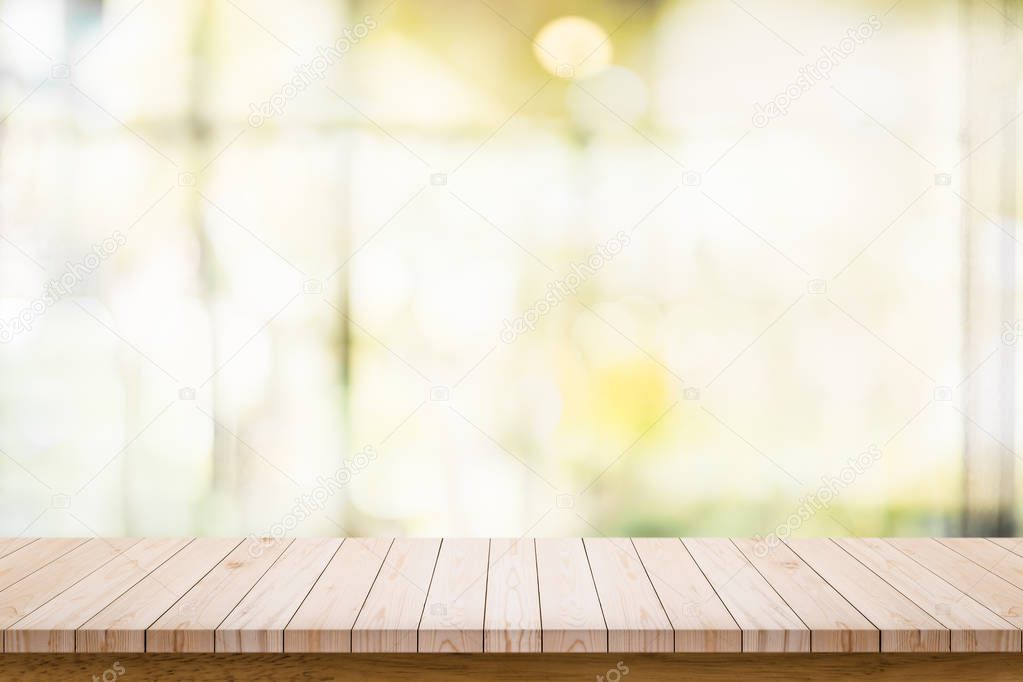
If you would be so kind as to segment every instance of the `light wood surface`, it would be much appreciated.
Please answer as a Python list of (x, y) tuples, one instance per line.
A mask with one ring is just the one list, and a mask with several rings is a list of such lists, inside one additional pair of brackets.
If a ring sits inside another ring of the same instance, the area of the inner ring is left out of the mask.
[(974, 652), (1021, 651), (1021, 631), (919, 564), (889, 543), (880, 539), (842, 538), (835, 541), (843, 548), (882, 578), (926, 611), (934, 618), (950, 629), (952, 651)]
[(536, 548), (542, 631), (542, 651), (547, 652), (604, 652), (608, 650), (607, 630), (582, 539), (536, 539)]
[(383, 565), (352, 630), (352, 652), (387, 653), (416, 652), (418, 648), (418, 632), (441, 543), (439, 539), (395, 539), (384, 561)]
[(4, 629), (5, 651), (10, 627), (126, 550), (138, 543), (139, 539), (92, 539), (42, 566), (22, 579), (0, 592), (0, 628)]
[(738, 652), (742, 650), (742, 632), (679, 538), (634, 538), (634, 544), (674, 630), (674, 647), (676, 652)]
[(959, 553), (933, 539), (925, 538), (893, 539), (888, 541), (930, 571), (1016, 627), (1023, 627), (1023, 590), (1015, 586)]
[(11, 553), (33, 542), (36, 538), (17, 537), (12, 538), (0, 538), (0, 559)]
[(288, 652), (351, 652), (352, 629), (394, 539), (388, 538), (351, 538), (346, 539), (284, 631), (284, 649)]
[(442, 544), (419, 628), (419, 651), (433, 653), (483, 653), (483, 635), (490, 542), (484, 539), (445, 539)]
[[(996, 575), (1018, 587), (1023, 588), (1023, 556), (1016, 554), (1009, 549), (999, 544), (986, 539), (976, 538), (941, 538), (937, 540)], [(1023, 549), (1023, 540), (1020, 540), (1021, 545)]]
[(948, 652), (950, 647), (950, 631), (896, 589), (829, 539), (797, 539), (786, 541), (788, 546), (881, 631), (881, 652)]
[(215, 651), (231, 653), (284, 652), (284, 630), (293, 616), (341, 545), (342, 540), (334, 538), (320, 539), (299, 538), (293, 541), (277, 560), (219, 626), (215, 633)]
[(148, 628), (233, 549), (239, 545), (239, 539), (219, 538), (200, 538), (192, 541), (143, 579), (87, 621), (77, 631), (76, 650), (80, 652), (131, 652), (140, 653), (145, 651), (145, 633)]
[(531, 539), (492, 539), (491, 543), (484, 629), (484, 649), (488, 652), (517, 652), (538, 653), (542, 650), (539, 588), (536, 565), (535, 541)]
[(825, 580), (785, 545), (780, 543), (773, 546), (747, 539), (735, 539), (734, 543), (800, 619), (811, 630), (811, 652), (880, 652), (880, 635), (878, 629), (858, 611)]
[(87, 540), (83, 538), (56, 538), (26, 545), (0, 559), (0, 591), (7, 588), (67, 553), (84, 544)]
[(187, 544), (189, 540), (171, 539), (143, 539), (8, 628), (5, 633), (5, 647), (8, 652), (75, 652), (75, 631), (100, 610), (144, 578), (152, 571)]
[[(614, 656), (625, 664), (660, 655), (720, 657), (732, 653), (782, 652), (791, 656), (812, 655), (1020, 655), (1023, 611), (1023, 545), (1018, 539), (817, 539), (777, 541), (660, 538), (476, 539), (21, 539), (0, 540), (0, 627), (6, 655), (173, 656), (224, 653), (219, 657), (346, 654), (351, 657), (448, 654), (472, 657), (518, 651), (516, 661), (532, 656)], [(586, 673), (606, 677), (611, 668)]]
[(810, 652), (810, 631), (764, 578), (731, 541), (726, 539), (685, 539), (686, 546), (742, 630), (744, 651), (771, 652)]
[(584, 543), (608, 632), (608, 652), (674, 652), (674, 631), (636, 551), (629, 538), (587, 538)]
[(215, 630), (290, 544), (290, 539), (263, 541), (247, 537), (225, 559), (220, 562), (152, 625), (146, 630), (146, 651), (171, 653), (192, 652), (210, 653), (214, 651)]
[(1023, 538), (987, 538), (992, 542), (1016, 554), (1023, 554)]

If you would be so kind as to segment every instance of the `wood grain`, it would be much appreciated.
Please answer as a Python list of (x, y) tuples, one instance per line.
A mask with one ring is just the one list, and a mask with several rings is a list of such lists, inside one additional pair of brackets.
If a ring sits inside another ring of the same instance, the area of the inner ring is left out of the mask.
[(76, 652), (131, 652), (140, 653), (145, 651), (145, 630), (151, 625), (219, 562), (241, 543), (238, 539), (218, 538), (200, 538), (194, 540), (90, 619), (78, 629), (76, 637)]
[(960, 591), (968, 595), (1017, 628), (1023, 626), (1023, 590), (1010, 583), (952, 549), (930, 538), (897, 539), (887, 540), (905, 554)]
[[(13, 656), (50, 655), (117, 656), (228, 653), (237, 656), (345, 653), (345, 661), (378, 654), (429, 656), (451, 652), (470, 657), (517, 651), (519, 662), (531, 656), (614, 656), (625, 665), (656, 655), (721, 657), (724, 652), (870, 656), (937, 653), (951, 658), (960, 653), (989, 657), (1023, 650), (1023, 541), (1013, 539), (818, 539), (769, 544), (750, 540), (680, 539), (340, 539), (64, 539), (0, 538), (0, 626), (3, 648)], [(624, 673), (610, 669), (585, 672), (599, 677)]]
[[(93, 539), (62, 555), (0, 592), (0, 628), (6, 630), (26, 616), (139, 542), (137, 538), (123, 539)], [(8, 632), (5, 632), (5, 652), (7, 648)]]
[(880, 634), (877, 628), (858, 611), (825, 580), (785, 545), (780, 543), (774, 545), (747, 539), (735, 539), (734, 543), (800, 619), (811, 630), (811, 652), (880, 652)]
[(273, 565), (260, 579), (220, 625), (215, 632), (215, 651), (231, 653), (268, 653), (284, 651), (284, 630), (319, 577), (341, 545), (342, 540), (335, 538), (316, 539), (300, 538), (293, 541)]
[(950, 631), (901, 593), (829, 539), (791, 539), (786, 541), (787, 545), (853, 605), (881, 631), (881, 652), (948, 652), (950, 647)]
[(75, 630), (187, 544), (188, 539), (143, 539), (14, 624), (5, 633), (5, 650), (15, 652), (75, 652)]
[(986, 538), (990, 541), (1018, 555), (1023, 554), (1023, 538)]
[(531, 539), (492, 539), (491, 544), (484, 626), (484, 650), (488, 652), (540, 652), (542, 647), (539, 590), (536, 563), (535, 541)]
[(389, 538), (372, 539), (350, 538), (345, 540), (285, 630), (284, 635), (284, 651), (289, 652), (351, 652), (352, 629), (393, 541)]
[(9, 538), (0, 538), (0, 559), (11, 553), (35, 541), (35, 538), (19, 537), (13, 537)]
[(611, 682), (714, 682), (815, 680), (825, 682), (931, 682), (951, 680), (958, 682), (1006, 682), (1019, 680), (1019, 654), (774, 654), (770, 655), (718, 654), (560, 654), (502, 654), (406, 654), (337, 656), (329, 654), (238, 654), (229, 656), (156, 654), (35, 655), (31, 654), (0, 656), (0, 680), (100, 679), (106, 670), (110, 679), (123, 669), (123, 680), (219, 682), (226, 680), (333, 680), (345, 682), (447, 682), (512, 681), (577, 682), (596, 679)]
[(436, 653), (456, 652), (460, 653), (483, 652), (483, 632), (490, 543), (485, 539), (444, 539), (442, 544), (419, 628), (418, 647), (419, 652)]
[(678, 652), (738, 652), (742, 650), (742, 632), (679, 538), (635, 538), (633, 542), (674, 630), (674, 649)]
[[(1023, 588), (1023, 556), (1014, 553), (1009, 549), (1001, 545), (982, 538), (940, 538), (940, 542), (973, 561), (998, 576), (1018, 587)], [(1020, 540), (1021, 545), (1023, 549), (1023, 540)]]
[(87, 539), (81, 538), (54, 538), (52, 539), (41, 539), (29, 546), (25, 546), (4, 556), (0, 561), (0, 592), (34, 572), (85, 543)]
[(631, 541), (627, 538), (590, 538), (583, 540), (607, 628), (609, 652), (669, 652), (674, 650), (674, 631)]
[(742, 630), (743, 636), (743, 651), (768, 652), (810, 652), (810, 632), (797, 616), (729, 539), (685, 539), (686, 546)]
[(418, 627), (421, 620), (441, 542), (435, 539), (395, 539), (352, 630), (352, 652), (383, 653), (417, 652), (418, 648)]
[(536, 539), (536, 548), (542, 629), (542, 647), (544, 652), (606, 652), (608, 648), (607, 630), (583, 544), (581, 539), (544, 539)]
[(208, 573), (146, 631), (146, 652), (193, 652), (212, 653), (214, 649), (214, 631), (291, 543), (290, 539), (262, 540), (249, 537)]
[(976, 652), (1021, 651), (1021, 634), (1019, 630), (913, 560), (890, 544), (880, 539), (856, 538), (842, 538), (834, 541), (865, 565), (944, 625), (950, 628), (950, 643), (952, 651)]

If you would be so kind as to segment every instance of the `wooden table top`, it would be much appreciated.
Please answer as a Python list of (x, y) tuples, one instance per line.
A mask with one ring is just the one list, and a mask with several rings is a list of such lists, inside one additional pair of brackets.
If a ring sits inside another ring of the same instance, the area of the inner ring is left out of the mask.
[(534, 652), (1020, 652), (1023, 621), (1023, 539), (803, 539), (772, 543), (740, 539), (615, 538), (585, 539), (276, 539), (200, 538), (194, 539), (0, 538), (0, 618), (4, 652)]

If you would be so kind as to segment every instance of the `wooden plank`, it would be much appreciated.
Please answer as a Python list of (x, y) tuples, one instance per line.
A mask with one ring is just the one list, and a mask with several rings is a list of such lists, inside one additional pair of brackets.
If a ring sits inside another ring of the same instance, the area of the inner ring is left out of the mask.
[(460, 653), (483, 652), (483, 632), (490, 544), (488, 539), (443, 539), (418, 632), (418, 651), (430, 653)]
[(542, 631), (542, 648), (544, 652), (608, 652), (608, 634), (582, 539), (565, 539), (537, 538), (536, 550)]
[(4, 590), (17, 582), (86, 542), (86, 538), (55, 538), (51, 539), (41, 539), (36, 542), (15, 551), (0, 559), (0, 590)]
[(536, 564), (535, 540), (529, 539), (492, 539), (491, 544), (486, 600), (484, 631), (484, 651), (492, 652), (540, 653), (542, 646), (539, 589)]
[(190, 539), (143, 539), (10, 627), (5, 633), (5, 650), (11, 652), (70, 653), (75, 651), (76, 629), (136, 584), (157, 567), (190, 542)]
[(102, 652), (140, 653), (145, 651), (145, 630), (152, 624), (241, 542), (237, 539), (223, 538), (197, 538), (80, 627), (76, 636), (76, 651), (93, 653)]
[(742, 630), (743, 651), (768, 652), (810, 652), (810, 632), (798, 617), (732, 543), (726, 539), (685, 539), (684, 543)]
[(1013, 585), (957, 552), (931, 538), (894, 538), (888, 542), (960, 591), (968, 595), (1017, 628), (1023, 626), (1023, 590)]
[(881, 632), (880, 644), (882, 652), (948, 652), (950, 647), (950, 632), (946, 628), (897, 590), (829, 539), (788, 539), (786, 544), (876, 626)]
[(284, 635), (284, 652), (351, 652), (352, 629), (393, 541), (389, 538), (347, 538), (334, 556), (285, 630)]
[(284, 630), (342, 543), (340, 538), (299, 538), (294, 541), (233, 610), (215, 632), (215, 651), (237, 653), (284, 653)]
[(891, 545), (879, 539), (841, 538), (834, 541), (941, 623), (950, 629), (951, 651), (986, 652), (1021, 650), (1021, 634), (1019, 630), (920, 565)]
[[(1009, 549), (987, 539), (979, 538), (942, 538), (938, 541), (951, 548), (1016, 586), (1023, 588), (1023, 556), (1014, 553)], [(1023, 540), (1020, 546), (1023, 550)]]
[(742, 632), (679, 538), (635, 538), (633, 542), (674, 630), (674, 648), (676, 652), (740, 652), (742, 648)]
[(843, 653), (880, 651), (880, 631), (827, 582), (783, 543), (773, 545), (748, 539), (735, 539), (734, 543), (800, 619), (811, 630), (811, 652)]
[(608, 632), (608, 652), (674, 652), (674, 631), (635, 549), (628, 538), (590, 538), (583, 540)]
[(1023, 538), (986, 538), (991, 542), (996, 544), (1005, 549), (1018, 555), (1023, 555)]
[(47, 564), (0, 592), (0, 628), (5, 630), (53, 598), (137, 543), (138, 539), (97, 539), (88, 541)]
[(396, 539), (389, 550), (382, 567), (352, 630), (352, 651), (370, 653), (416, 652), (418, 648), (418, 627), (421, 620), (441, 542), (436, 539)]
[(0, 538), (0, 558), (4, 557), (13, 552), (35, 541), (35, 538), (17, 537), (11, 537), (7, 538)]
[(653, 539), (477, 540), (397, 540), (308, 540), (271, 542), (254, 556), (237, 540), (20, 540), (0, 547), (0, 626), (8, 652), (132, 652), (180, 650), (258, 652), (464, 652), (471, 656), (504, 650), (555, 656), (560, 652), (631, 652), (762, 651), (867, 652), (916, 652), (1020, 652), (1023, 621), (1023, 540), (940, 538), (876, 540), (792, 540), (761, 553), (755, 541)]
[(146, 629), (146, 652), (176, 653), (181, 652), (212, 653), (214, 649), (214, 631), (292, 542), (289, 538), (263, 540), (248, 538), (219, 563), (152, 625)]

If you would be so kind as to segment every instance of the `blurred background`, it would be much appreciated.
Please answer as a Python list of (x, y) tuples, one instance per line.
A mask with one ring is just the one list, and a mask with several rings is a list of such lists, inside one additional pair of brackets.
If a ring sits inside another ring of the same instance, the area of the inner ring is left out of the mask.
[(1011, 534), (1019, 514), (1017, 339), (1023, 335), (1016, 271), (1023, 3), (1005, 0), (894, 0), (807, 4), (791, 0), (435, 0), (0, 0), (0, 533), (35, 535), (618, 535)]

